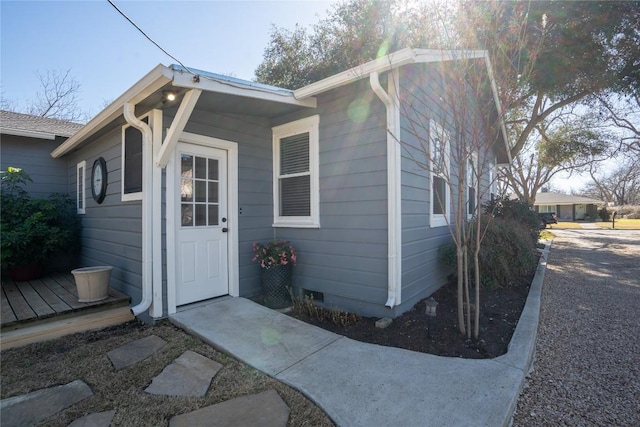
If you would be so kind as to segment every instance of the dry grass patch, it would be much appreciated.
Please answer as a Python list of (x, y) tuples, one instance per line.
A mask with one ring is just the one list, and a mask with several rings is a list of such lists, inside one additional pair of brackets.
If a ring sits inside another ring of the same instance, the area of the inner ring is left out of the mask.
[[(615, 220), (615, 229), (628, 229), (635, 230), (640, 229), (640, 219), (632, 219), (622, 218)], [(602, 228), (608, 229), (612, 229), (613, 222), (599, 222), (595, 224)]]
[[(167, 426), (171, 417), (237, 397), (258, 393), (270, 389), (275, 389), (291, 410), (289, 426), (333, 426), (332, 422), (316, 405), (294, 389), (230, 357), (165, 321), (153, 326), (143, 325), (135, 321), (98, 331), (81, 333), (46, 342), (5, 350), (0, 353), (2, 370), (1, 383), (1, 398), (6, 398), (57, 385), (65, 384), (77, 379), (82, 380), (90, 386), (94, 395), (51, 418), (41, 425), (48, 426), (66, 426), (74, 420), (90, 413), (117, 409), (112, 425), (123, 426)], [(223, 367), (214, 379), (206, 395), (202, 398), (161, 396), (149, 394), (143, 391), (162, 370), (188, 349), (221, 363)], [(169, 343), (153, 356), (131, 367), (116, 372), (106, 354), (108, 351), (149, 335), (157, 335)]]
[(549, 227), (553, 229), (582, 229), (582, 228), (580, 224), (575, 222), (559, 222), (556, 224), (550, 224)]

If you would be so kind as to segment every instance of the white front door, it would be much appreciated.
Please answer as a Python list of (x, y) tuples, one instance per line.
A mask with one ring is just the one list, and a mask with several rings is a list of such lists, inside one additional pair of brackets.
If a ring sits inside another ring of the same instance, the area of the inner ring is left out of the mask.
[(584, 220), (586, 215), (586, 205), (582, 204), (579, 204), (575, 205), (575, 215), (576, 215), (575, 219), (578, 220)]
[(175, 201), (176, 253), (176, 305), (182, 305), (223, 295), (229, 294), (228, 271), (227, 196), (227, 151), (193, 144), (179, 143), (176, 151), (175, 174)]

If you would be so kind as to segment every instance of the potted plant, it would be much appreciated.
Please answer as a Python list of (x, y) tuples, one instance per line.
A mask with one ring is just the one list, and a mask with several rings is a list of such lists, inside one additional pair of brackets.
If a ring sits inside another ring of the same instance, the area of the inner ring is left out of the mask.
[(265, 305), (271, 308), (283, 308), (291, 305), (291, 287), (292, 267), (297, 263), (297, 256), (295, 248), (288, 241), (278, 240), (274, 240), (266, 244), (262, 244), (257, 242), (253, 242), (253, 262), (258, 262), (261, 268), (262, 276), (262, 285), (264, 301)]
[(2, 192), (0, 196), (0, 207), (1, 261), (2, 267), (7, 269), (11, 277), (17, 281), (32, 280), (44, 274), (47, 260), (54, 255), (62, 253), (73, 253), (80, 249), (80, 221), (76, 213), (74, 201), (67, 194), (53, 194), (47, 199), (32, 199), (24, 189), (24, 185), (32, 181), (28, 174), (19, 168), (9, 167), (1, 173)]

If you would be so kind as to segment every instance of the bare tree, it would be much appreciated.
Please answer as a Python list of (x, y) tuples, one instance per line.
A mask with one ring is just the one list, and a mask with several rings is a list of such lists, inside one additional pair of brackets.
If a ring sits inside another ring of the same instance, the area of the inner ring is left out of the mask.
[(72, 77), (71, 70), (61, 71), (49, 70), (44, 73), (36, 72), (41, 87), (35, 98), (31, 103), (27, 110), (28, 114), (49, 118), (54, 118), (67, 121), (76, 122), (82, 120), (84, 116), (80, 109), (78, 104), (79, 100), (78, 96), (80, 91), (80, 83)]
[(478, 339), (480, 306), (480, 274), (479, 255), (480, 247), (488, 222), (482, 220), (482, 204), (487, 201), (493, 187), (495, 159), (494, 149), (497, 142), (502, 140), (499, 136), (498, 117), (492, 114), (495, 110), (495, 104), (487, 82), (488, 77), (485, 58), (473, 59), (473, 53), (468, 50), (443, 51), (443, 59), (430, 65), (437, 73), (414, 73), (405, 70), (399, 80), (402, 86), (398, 91), (402, 116), (406, 118), (401, 131), (403, 136), (400, 140), (390, 131), (396, 142), (401, 145), (403, 156), (417, 167), (415, 173), (424, 177), (429, 186), (431, 226), (440, 225), (447, 228), (456, 248), (458, 327), (462, 334)]
[(640, 153), (640, 93), (635, 93), (628, 96), (620, 96), (615, 94), (601, 95), (597, 97), (606, 120), (608, 120), (623, 133), (620, 139), (619, 149), (622, 151), (635, 151)]
[(621, 155), (622, 159), (616, 168), (608, 173), (595, 165), (591, 165), (589, 169), (589, 173), (592, 179), (592, 183), (588, 184), (580, 193), (609, 202), (613, 202), (616, 206), (629, 205), (640, 205), (640, 156), (634, 152), (630, 152), (626, 155)]
[(542, 122), (535, 126), (522, 150), (513, 157), (513, 163), (505, 168), (501, 174), (502, 179), (506, 180), (510, 189), (518, 198), (531, 204), (535, 202), (536, 195), (558, 172), (573, 172), (586, 170), (591, 165), (605, 160), (613, 156), (615, 135), (610, 132), (602, 121), (597, 115), (575, 112), (571, 109), (567, 108), (556, 113), (554, 117), (546, 122)]

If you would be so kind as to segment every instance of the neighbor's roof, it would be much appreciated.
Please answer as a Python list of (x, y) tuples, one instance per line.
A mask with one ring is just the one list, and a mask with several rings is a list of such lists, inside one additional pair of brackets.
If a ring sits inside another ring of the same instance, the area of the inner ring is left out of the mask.
[(603, 201), (582, 196), (570, 195), (552, 192), (543, 192), (536, 194), (534, 206), (545, 205), (562, 205), (585, 204), (603, 204)]
[(76, 123), (55, 119), (8, 111), (0, 110), (0, 134), (22, 136), (52, 140), (57, 136), (67, 137), (71, 136), (84, 126)]

